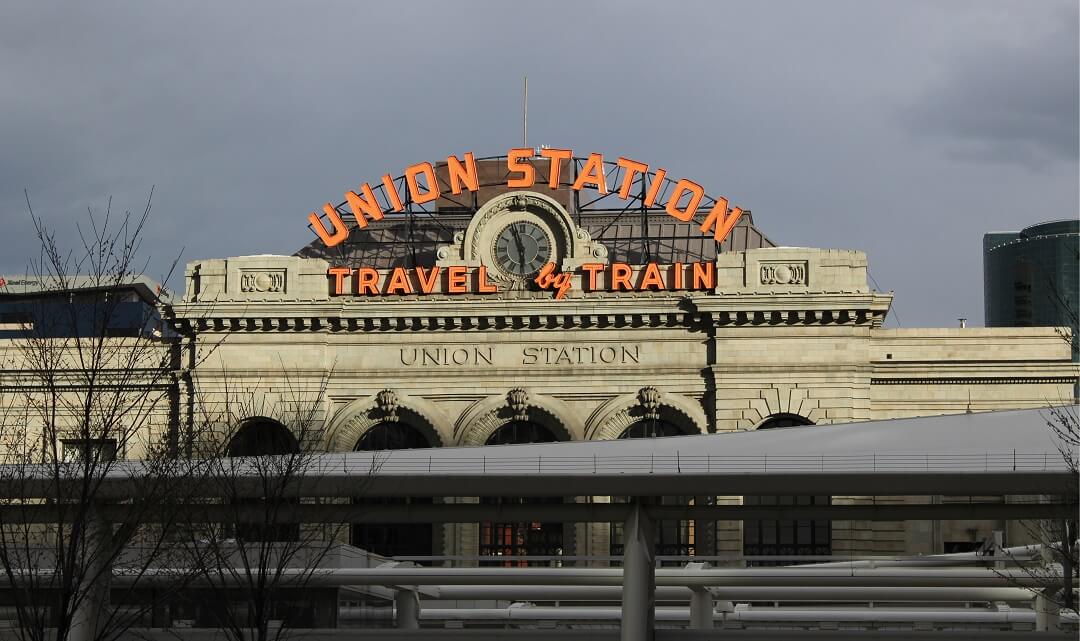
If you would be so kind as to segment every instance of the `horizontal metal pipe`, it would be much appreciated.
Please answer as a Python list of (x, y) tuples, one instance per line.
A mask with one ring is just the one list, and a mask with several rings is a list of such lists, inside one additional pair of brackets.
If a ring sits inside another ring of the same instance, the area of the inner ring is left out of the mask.
[[(979, 568), (815, 568), (801, 567), (761, 568), (656, 569), (656, 586), (725, 587), (768, 586), (775, 587), (958, 587), (1042, 587), (1054, 578), (1049, 574), (1032, 576), (1021, 570), (991, 570)], [(476, 585), (534, 586), (538, 585), (617, 586), (622, 584), (622, 570), (618, 568), (422, 568), (381, 567), (377, 568), (338, 568), (314, 570), (283, 570), (279, 585), (301, 587)], [(183, 569), (153, 569), (136, 575), (114, 570), (112, 580), (115, 585), (173, 585), (180, 581), (195, 588), (212, 580)], [(244, 584), (256, 573), (240, 568), (214, 573), (214, 583)], [(49, 570), (39, 569), (34, 572), (39, 577), (48, 576)], [(9, 582), (5, 577), (0, 577), (0, 586)]]
[[(871, 608), (827, 609), (745, 608), (726, 613), (714, 612), (714, 621), (737, 622), (804, 622), (808, 623), (839, 622), (974, 624), (991, 624), (1034, 623), (1036, 613), (1029, 609), (988, 610), (971, 608), (955, 609), (905, 609)], [(621, 616), (621, 609), (612, 607), (548, 607), (517, 604), (505, 608), (422, 608), (420, 615), (422, 620), (459, 620), (463, 621), (554, 620), (618, 620)], [(657, 621), (689, 621), (689, 608), (677, 607), (673, 608), (658, 607), (654, 614)], [(1076, 613), (1064, 613), (1061, 618), (1066, 621), (1077, 621)], [(352, 613), (346, 611), (343, 618), (348, 619)]]
[[(1015, 587), (830, 587), (817, 585), (802, 587), (773, 587), (753, 586), (727, 587), (721, 586), (708, 588), (714, 599), (729, 601), (863, 602), (1019, 602), (1031, 600), (1034, 596), (1033, 590)], [(621, 601), (621, 586), (495, 585), (440, 585), (433, 590), (439, 600), (474, 600), (487, 599), (527, 601)], [(685, 587), (658, 587), (656, 591), (656, 601), (689, 601), (691, 590)]]
[[(248, 503), (233, 505), (195, 505), (187, 508), (169, 507), (167, 511), (152, 509), (139, 513), (137, 518), (144, 523), (166, 518), (169, 522), (258, 523), (344, 523), (353, 522), (374, 524), (507, 522), (522, 521), (569, 522), (624, 522), (632, 505), (625, 503), (569, 503), (500, 503), (371, 505), (355, 504), (291, 504), (268, 506)], [(950, 503), (932, 504), (823, 505), (817, 506), (711, 505), (686, 506), (656, 505), (646, 507), (652, 520), (858, 520), (881, 521), (904, 520), (1032, 520), (1071, 517), (1078, 511), (1075, 503)], [(15, 506), (0, 506), (0, 520), (10, 523), (55, 523), (59, 518), (72, 519), (70, 507), (64, 517), (56, 505), (34, 504)], [(131, 508), (121, 505), (102, 505), (97, 512), (104, 518), (117, 523), (132, 520)]]
[(977, 552), (968, 552), (920, 556), (896, 559), (864, 559), (817, 563), (809, 564), (808, 567), (929, 567), (949, 565), (967, 565), (980, 562), (988, 563), (996, 561), (1013, 562), (1021, 562), (1030, 561), (1038, 558), (1042, 548), (1040, 544), (1004, 548), (995, 552), (994, 556), (985, 556)]
[[(663, 568), (655, 570), (655, 585), (660, 586), (758, 586), (809, 587), (813, 586), (846, 587), (1039, 587), (1049, 580), (1048, 576), (1033, 577), (1020, 570), (993, 570), (978, 568), (818, 568), (798, 566), (777, 568), (739, 568), (679, 569)], [(447, 568), (399, 567), (338, 568), (315, 570), (286, 570), (282, 572), (283, 587), (292, 582), (308, 587), (324, 587), (372, 585), (392, 586), (453, 584), (458, 585), (622, 585), (622, 570), (618, 568)], [(141, 585), (166, 584), (176, 581), (181, 570), (164, 569), (147, 572), (137, 580)], [(245, 570), (238, 568), (224, 573), (226, 580), (239, 580), (246, 576)], [(114, 581), (120, 584), (136, 580), (121, 573), (114, 573)]]

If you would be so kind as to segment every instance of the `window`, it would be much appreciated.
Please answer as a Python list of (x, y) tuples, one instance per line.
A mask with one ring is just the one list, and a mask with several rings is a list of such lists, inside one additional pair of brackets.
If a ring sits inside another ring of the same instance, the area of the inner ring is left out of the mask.
[(64, 461), (70, 463), (90, 461), (102, 464), (115, 461), (117, 452), (117, 443), (115, 439), (61, 439), (61, 455)]
[[(351, 545), (382, 556), (431, 556), (433, 549), (433, 525), (429, 523), (408, 523), (402, 524), (386, 523), (370, 524), (354, 523), (351, 527), (350, 539)], [(353, 448), (357, 451), (375, 451), (430, 448), (431, 444), (417, 428), (402, 422), (382, 422), (368, 429)], [(356, 497), (354, 504), (381, 505), (430, 504), (434, 501), (431, 497), (392, 497), (374, 498)]]
[[(279, 422), (264, 418), (254, 418), (244, 422), (230, 441), (226, 451), (228, 457), (276, 456), (294, 454), (300, 451), (299, 443), (290, 431)], [(236, 538), (252, 541), (298, 541), (300, 536), (300, 525), (296, 523), (283, 523), (269, 522), (272, 512), (267, 509), (263, 523), (247, 523), (237, 524), (235, 534)], [(239, 499), (241, 504), (261, 504), (264, 499), (252, 498)], [(299, 503), (298, 499), (284, 499), (291, 503)]]
[[(654, 543), (656, 556), (694, 556), (697, 551), (697, 523), (692, 520), (664, 520), (655, 522)], [(651, 438), (681, 435), (685, 433), (675, 424), (658, 419), (641, 419), (630, 425), (620, 434), (619, 439), (638, 438)], [(609, 555), (620, 556), (624, 553), (624, 523), (611, 523), (609, 533)], [(693, 497), (662, 497), (661, 502), (668, 505), (694, 505)], [(627, 502), (627, 497), (612, 497), (612, 502)], [(682, 565), (682, 562), (671, 562), (670, 565)]]
[[(486, 522), (480, 524), (480, 536), (479, 555), (484, 556), (557, 556), (563, 554), (563, 523), (527, 522)], [(512, 421), (497, 429), (487, 440), (486, 445), (499, 445), (553, 442), (558, 440), (553, 432), (545, 426), (526, 421)], [(562, 497), (484, 497), (480, 501), (491, 504), (505, 503), (528, 504), (541, 504), (562, 503)], [(507, 566), (521, 566), (550, 565), (544, 561), (510, 561), (495, 564)]]
[[(831, 556), (831, 522), (824, 520), (802, 520), (745, 520), (743, 524), (743, 555), (748, 556)], [(780, 506), (822, 506), (831, 504), (831, 496), (744, 496), (743, 505)], [(788, 428), (813, 425), (807, 418), (794, 414), (781, 413), (769, 417), (756, 429)], [(800, 562), (789, 560), (759, 560), (747, 561), (749, 565), (759, 566), (774, 565), (792, 565)]]

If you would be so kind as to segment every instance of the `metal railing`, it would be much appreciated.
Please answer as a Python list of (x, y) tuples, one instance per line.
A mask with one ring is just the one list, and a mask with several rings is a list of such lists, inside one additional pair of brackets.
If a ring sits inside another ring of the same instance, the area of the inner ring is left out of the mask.
[(686, 474), (690, 475), (792, 473), (845, 473), (868, 472), (891, 473), (919, 472), (1064, 472), (1069, 469), (1058, 452), (1027, 453), (1007, 452), (924, 454), (869, 453), (863, 454), (763, 455), (660, 454), (605, 456), (540, 456), (516, 457), (479, 455), (473, 457), (413, 456), (396, 456), (390, 451), (358, 460), (354, 454), (335, 459), (322, 458), (312, 466), (309, 473), (333, 476), (339, 474), (428, 474), (469, 475), (482, 474), (559, 475)]

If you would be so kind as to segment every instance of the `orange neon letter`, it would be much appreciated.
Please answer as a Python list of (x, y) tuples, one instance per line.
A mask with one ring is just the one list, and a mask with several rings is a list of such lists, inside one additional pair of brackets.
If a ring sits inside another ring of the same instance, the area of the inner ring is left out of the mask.
[(386, 195), (394, 211), (401, 211), (404, 209), (398, 192), (392, 178), (389, 174), (384, 174), (382, 181)]
[(395, 267), (388, 281), (386, 287), (386, 294), (410, 294), (414, 292), (409, 281), (407, 271), (402, 267)]
[(655, 204), (657, 197), (666, 177), (666, 170), (662, 168), (658, 168), (654, 174), (652, 181), (649, 185), (645, 199), (645, 204), (647, 207), (651, 207)]
[(675, 262), (673, 268), (673, 274), (674, 276), (672, 289), (677, 290), (683, 289), (684, 273), (684, 265), (679, 262)]
[(379, 275), (376, 269), (368, 267), (362, 267), (357, 270), (357, 293), (363, 295), (378, 295), (379, 293), (377, 284)]
[(535, 181), (535, 169), (531, 163), (522, 161), (525, 159), (530, 158), (534, 155), (533, 149), (523, 148), (514, 148), (508, 151), (507, 162), (507, 167), (510, 172), (522, 172), (523, 178), (510, 178), (507, 182), (507, 186), (513, 188), (527, 188), (533, 186)]
[(605, 266), (599, 263), (586, 263), (581, 265), (582, 271), (588, 275), (588, 289), (591, 291), (597, 289), (597, 283), (598, 275), (603, 271)]
[(328, 268), (328, 274), (334, 277), (335, 279), (334, 291), (335, 295), (341, 295), (345, 293), (344, 282), (345, 280), (352, 271), (350, 268), (335, 267), (335, 268)]
[(331, 224), (332, 231), (327, 230), (317, 214), (313, 211), (309, 216), (309, 223), (312, 227), (319, 238), (323, 241), (326, 246), (331, 247), (341, 243), (348, 237), (349, 232), (336, 209), (329, 203), (325, 203), (323, 209), (327, 217)]
[(692, 289), (711, 289), (715, 288), (715, 263), (711, 262), (697, 262), (693, 264)]
[(359, 187), (364, 196), (362, 197), (352, 191), (345, 192), (346, 200), (357, 222), (358, 227), (363, 228), (367, 226), (367, 222), (365, 214), (373, 220), (381, 220), (383, 217), (383, 213), (369, 185), (365, 182)]
[(619, 291), (620, 288), (626, 291), (632, 291), (632, 287), (630, 282), (630, 278), (632, 274), (632, 268), (627, 263), (612, 263), (611, 268), (611, 291)]
[(423, 267), (417, 266), (415, 270), (420, 289), (424, 294), (430, 294), (433, 290), (440, 272), (441, 268), (437, 266), (432, 267), (426, 275)]
[(572, 150), (566, 149), (542, 148), (539, 155), (549, 159), (549, 179), (548, 184), (551, 189), (556, 189), (559, 184), (562, 161), (572, 159)]
[[(666, 213), (683, 222), (687, 222), (693, 219), (695, 213), (704, 195), (704, 191), (702, 187), (696, 183), (685, 179), (680, 179), (676, 184), (673, 192), (669, 198), (666, 207)], [(679, 210), (679, 202), (682, 198), (684, 192), (690, 192), (690, 197), (685, 209)]]
[(499, 290), (496, 285), (488, 281), (487, 274), (487, 266), (481, 265), (476, 272), (477, 276), (476, 291), (479, 293), (495, 293)]
[(707, 233), (715, 227), (714, 238), (716, 242), (721, 242), (726, 238), (741, 216), (743, 212), (740, 208), (734, 207), (728, 213), (728, 202), (726, 198), (720, 197), (700, 227), (701, 232)]
[(638, 286), (638, 291), (646, 291), (651, 287), (655, 287), (657, 291), (662, 291), (666, 289), (657, 263), (648, 263), (646, 266)]
[(447, 269), (447, 291), (450, 293), (467, 293), (466, 283), (468, 274), (466, 266), (449, 266)]
[(479, 187), (478, 174), (474, 156), (472, 152), (466, 152), (464, 155), (465, 159), (463, 164), (457, 157), (452, 155), (447, 157), (447, 165), (448, 177), (452, 193), (456, 196), (462, 192), (462, 186), (472, 192), (478, 191)]
[(628, 199), (634, 178), (639, 173), (646, 174), (648, 170), (648, 165), (644, 163), (621, 157), (617, 159), (617, 164), (626, 170), (622, 183), (619, 190), (619, 197), (623, 199)]
[(591, 153), (577, 178), (571, 188), (576, 191), (582, 190), (587, 182), (594, 185), (600, 194), (608, 194), (603, 163), (603, 154)]
[[(439, 197), (440, 193), (433, 166), (428, 162), (423, 162), (409, 166), (405, 171), (405, 175), (409, 191), (412, 197), (413, 203), (422, 204), (435, 200)], [(421, 174), (424, 176), (426, 184), (426, 191), (422, 194), (416, 177)]]

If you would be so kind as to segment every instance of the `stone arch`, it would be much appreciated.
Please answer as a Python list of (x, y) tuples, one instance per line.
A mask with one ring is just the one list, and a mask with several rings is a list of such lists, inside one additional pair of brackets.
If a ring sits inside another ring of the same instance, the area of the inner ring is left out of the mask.
[[(518, 388), (505, 394), (489, 396), (474, 403), (459, 418), (454, 429), (454, 441), (456, 445), (467, 446), (482, 446), (497, 429), (508, 423), (522, 419), (523, 414), (530, 421), (548, 428), (562, 440), (576, 440), (581, 438), (584, 429), (578, 418), (565, 403), (552, 397), (533, 393), (526, 389)], [(513, 407), (510, 397), (514, 392), (524, 392), (525, 396), (518, 410)]]
[(576, 255), (580, 240), (576, 234), (576, 226), (568, 212), (555, 200), (547, 195), (531, 191), (515, 191), (492, 199), (483, 205), (472, 218), (464, 234), (463, 245), (465, 260), (476, 260), (480, 258), (480, 247), (483, 237), (483, 232), (489, 220), (505, 212), (516, 209), (535, 213), (547, 223), (555, 234), (557, 241), (568, 256)]
[(408, 424), (421, 432), (434, 448), (446, 445), (446, 435), (451, 434), (450, 422), (442, 411), (430, 401), (419, 397), (403, 395), (393, 392), (395, 408), (390, 412), (380, 406), (379, 396), (385, 391), (370, 396), (355, 399), (337, 411), (326, 426), (326, 450), (344, 452), (352, 451), (363, 435), (374, 426), (387, 421), (391, 414), (399, 421)]
[(825, 422), (826, 416), (817, 399), (811, 397), (812, 389), (789, 383), (774, 383), (758, 391), (758, 398), (751, 399), (750, 406), (744, 411), (743, 418), (738, 421), (738, 428), (753, 430), (773, 416), (781, 414), (797, 415), (815, 424)]
[(684, 434), (702, 434), (707, 432), (707, 420), (703, 409), (697, 401), (681, 395), (669, 393), (646, 387), (636, 393), (617, 396), (600, 405), (589, 417), (585, 426), (585, 438), (589, 440), (615, 440), (630, 425), (646, 417), (649, 411), (643, 406), (641, 396), (647, 390), (655, 391), (654, 400), (658, 405), (653, 411), (658, 413), (658, 418), (681, 428)]

